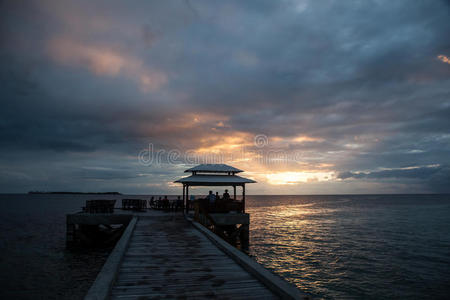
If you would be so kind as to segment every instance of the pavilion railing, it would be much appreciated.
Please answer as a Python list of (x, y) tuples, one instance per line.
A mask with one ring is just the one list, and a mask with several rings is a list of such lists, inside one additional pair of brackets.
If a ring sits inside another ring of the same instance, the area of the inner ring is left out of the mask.
[(243, 213), (243, 202), (233, 201), (225, 202), (209, 203), (208, 199), (197, 199), (194, 203), (194, 219), (202, 224), (207, 226), (214, 225), (214, 221), (210, 216), (211, 213), (227, 213), (234, 212)]

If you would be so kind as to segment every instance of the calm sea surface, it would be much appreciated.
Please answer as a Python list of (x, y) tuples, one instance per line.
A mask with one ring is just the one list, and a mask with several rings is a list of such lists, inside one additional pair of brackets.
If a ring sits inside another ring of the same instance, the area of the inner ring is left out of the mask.
[[(251, 230), (250, 253), (257, 261), (295, 284), (303, 290), (319, 298), (403, 299), (408, 298), (443, 299), (450, 296), (450, 195), (359, 195), (355, 196), (248, 196), (247, 209), (251, 216)], [(107, 257), (110, 249), (71, 252), (65, 250), (65, 214), (78, 211), (87, 199), (120, 199), (125, 196), (47, 195), (0, 195), (0, 299), (81, 299), (87, 291)]]

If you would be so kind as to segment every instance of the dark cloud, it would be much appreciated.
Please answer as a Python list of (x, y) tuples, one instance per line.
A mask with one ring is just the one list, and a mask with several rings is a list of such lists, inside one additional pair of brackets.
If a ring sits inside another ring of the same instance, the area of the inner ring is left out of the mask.
[(439, 192), (448, 193), (448, 183), (450, 179), (450, 166), (430, 166), (414, 167), (366, 172), (350, 172), (352, 171), (340, 172), (336, 177), (343, 180), (354, 179), (380, 180), (384, 181), (388, 180), (414, 180), (409, 182), (411, 184), (417, 184), (424, 185), (428, 188), (425, 191)]
[(397, 169), (367, 172), (352, 172), (348, 171), (339, 173), (337, 177), (340, 179), (346, 179), (351, 178), (355, 179), (364, 178), (374, 179), (391, 178), (409, 178), (428, 179), (432, 176), (443, 171), (448, 173), (450, 170), (448, 167), (434, 166), (426, 166), (424, 167), (416, 167)]
[[(36, 158), (27, 162), (30, 185), (45, 163), (62, 177), (72, 178), (81, 187), (89, 179), (126, 180), (142, 184), (149, 178), (132, 175), (148, 173), (136, 164), (130, 171), (128, 157), (134, 157), (151, 142), (158, 149), (177, 149), (181, 151), (215, 145), (234, 137), (237, 143), (252, 143), (253, 135), (262, 133), (287, 143), (272, 143), (271, 147), (301, 152), (304, 164), (323, 163), (334, 166), (330, 170), (342, 177), (364, 180), (405, 179), (405, 183), (426, 173), (438, 183), (446, 178), (445, 167), (404, 170), (398, 168), (414, 165), (449, 165), (450, 137), (450, 64), (437, 59), (438, 55), (450, 56), (448, 1), (362, 1), (199, 1), (163, 2), (140, 1), (131, 6), (118, 1), (1, 1), (0, 6), (0, 130), (0, 164), (12, 172), (24, 170), (24, 161), (5, 159), (14, 153)], [(103, 162), (102, 168), (114, 167), (117, 172), (103, 173), (91, 170), (81, 176), (75, 169), (77, 165), (85, 165), (94, 158)], [(166, 165), (162, 182), (169, 182), (174, 175)], [(10, 190), (11, 178), (0, 182), (0, 190)], [(73, 161), (69, 171), (61, 167), (64, 157)], [(315, 137), (314, 141), (294, 142), (298, 136)], [(147, 187), (135, 185), (123, 187), (143, 191)], [(390, 171), (359, 172), (379, 168), (394, 169)], [(442, 191), (442, 186), (427, 185), (429, 189)], [(20, 175), (13, 186), (20, 187)], [(61, 161), (54, 162), (54, 156), (61, 156)], [(299, 170), (296, 164), (291, 165), (293, 171)]]
[(140, 174), (135, 172), (137, 171), (122, 169), (100, 168), (88, 168), (86, 167), (79, 172), (79, 177), (83, 179), (104, 180), (117, 180), (115, 179), (122, 180), (131, 179), (148, 176), (148, 174)]

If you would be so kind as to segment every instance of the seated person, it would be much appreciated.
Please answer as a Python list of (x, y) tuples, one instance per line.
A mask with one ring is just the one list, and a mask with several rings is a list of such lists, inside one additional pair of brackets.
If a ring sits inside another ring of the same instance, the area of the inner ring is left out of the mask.
[(163, 203), (162, 202), (162, 197), (159, 197), (157, 204), (158, 208), (162, 208)]
[(221, 198), (225, 201), (223, 202), (228, 202), (230, 200), (230, 196), (227, 189), (226, 189), (224, 193), (223, 192), (223, 197)]
[(183, 206), (183, 199), (182, 201), (180, 196), (177, 197), (176, 205), (175, 209), (177, 210), (178, 208), (182, 208)]
[(209, 195), (207, 196), (207, 200), (208, 199), (210, 204), (214, 204), (215, 200), (216, 202), (216, 197), (211, 190), (210, 192), (209, 190)]

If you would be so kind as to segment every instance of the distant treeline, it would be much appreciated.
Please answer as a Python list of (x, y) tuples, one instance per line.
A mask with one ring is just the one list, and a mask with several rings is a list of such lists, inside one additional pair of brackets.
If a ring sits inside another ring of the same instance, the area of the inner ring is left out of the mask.
[(121, 195), (121, 193), (117, 192), (63, 192), (65, 191), (53, 192), (35, 191), (29, 191), (28, 194), (77, 194), (102, 195)]

